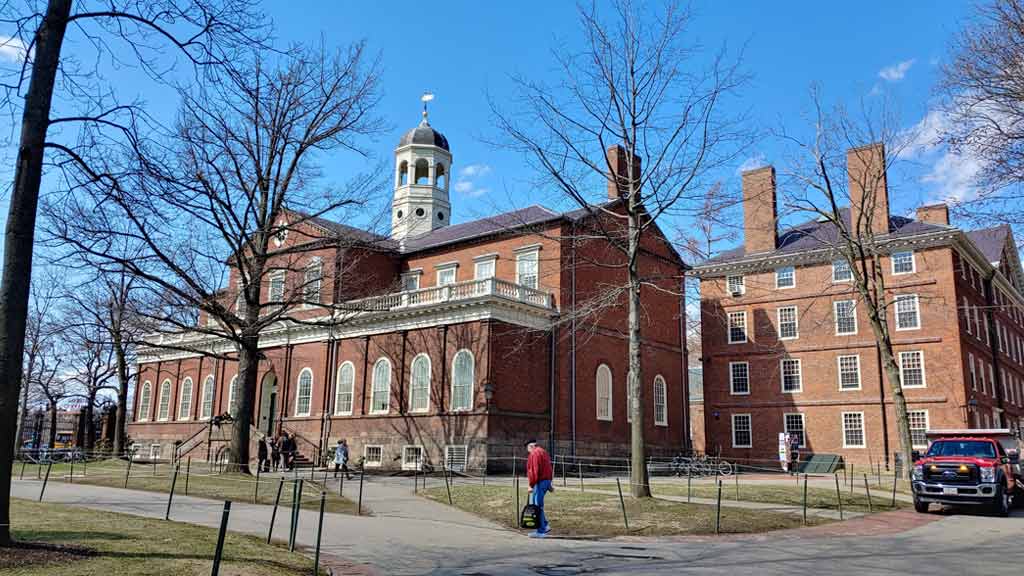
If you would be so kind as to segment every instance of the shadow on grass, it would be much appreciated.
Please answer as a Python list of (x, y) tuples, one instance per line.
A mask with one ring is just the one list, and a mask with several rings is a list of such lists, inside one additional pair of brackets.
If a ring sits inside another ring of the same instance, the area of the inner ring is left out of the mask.
[(44, 542), (48, 543), (55, 542), (81, 541), (94, 540), (107, 540), (111, 541), (132, 540), (133, 538), (124, 534), (94, 531), (73, 531), (51, 530), (15, 530), (18, 539), (27, 543), (36, 542)]

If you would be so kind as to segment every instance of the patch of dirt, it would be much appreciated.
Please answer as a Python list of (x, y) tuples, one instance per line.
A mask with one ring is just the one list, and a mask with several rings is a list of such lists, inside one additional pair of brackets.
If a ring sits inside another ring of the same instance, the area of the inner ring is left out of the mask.
[(12, 547), (0, 548), (0, 572), (8, 569), (23, 568), (58, 563), (64, 563), (76, 561), (93, 555), (95, 551), (87, 547), (63, 545), (47, 543), (17, 542)]

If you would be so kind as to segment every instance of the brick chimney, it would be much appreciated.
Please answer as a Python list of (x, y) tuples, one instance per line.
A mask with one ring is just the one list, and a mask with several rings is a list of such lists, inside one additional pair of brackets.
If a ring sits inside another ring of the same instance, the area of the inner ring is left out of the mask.
[[(606, 150), (606, 158), (610, 172), (607, 181), (607, 195), (609, 200), (615, 200), (628, 195), (629, 183), (626, 179), (626, 174), (629, 168), (625, 148), (620, 145), (613, 145)], [(640, 156), (634, 155), (633, 162), (633, 171), (634, 181), (639, 181), (641, 166)]]
[(949, 225), (949, 213), (948, 206), (944, 203), (937, 204), (919, 207), (916, 212), (918, 221), (941, 225)]
[(776, 218), (777, 220), (775, 169), (770, 165), (742, 172), (742, 183), (744, 222), (744, 248), (746, 254), (773, 251), (777, 245)]
[(889, 209), (884, 146), (881, 142), (850, 149), (847, 153), (847, 163), (850, 203), (851, 226), (858, 234), (869, 230), (875, 235), (887, 234), (889, 230)]

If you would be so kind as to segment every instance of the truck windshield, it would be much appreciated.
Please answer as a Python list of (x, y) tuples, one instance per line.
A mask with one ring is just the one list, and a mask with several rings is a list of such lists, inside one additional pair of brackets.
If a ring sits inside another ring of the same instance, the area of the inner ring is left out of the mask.
[(988, 458), (995, 458), (995, 447), (991, 442), (981, 441), (936, 441), (931, 446), (926, 456), (958, 456)]

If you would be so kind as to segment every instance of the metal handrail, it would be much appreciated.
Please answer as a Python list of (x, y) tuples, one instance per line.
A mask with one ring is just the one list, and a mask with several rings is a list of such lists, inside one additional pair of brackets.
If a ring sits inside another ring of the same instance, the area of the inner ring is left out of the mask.
[(174, 459), (176, 462), (196, 448), (202, 445), (201, 439), (195, 443), (186, 450), (182, 451), (182, 448), (194, 440), (209, 429), (210, 423), (205, 421), (202, 426), (197, 431), (181, 442), (176, 445)]
[(294, 429), (284, 424), (281, 425), (282, 430), (286, 431), (293, 437), (309, 445), (310, 448), (315, 456), (314, 465), (318, 463), (322, 459), (321, 448), (319, 444), (313, 442)]

